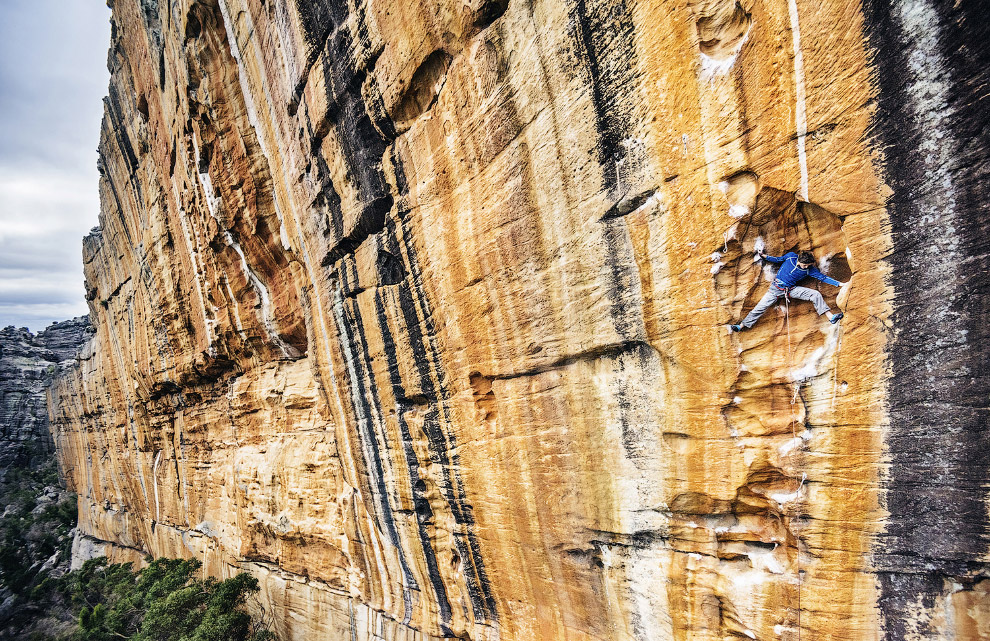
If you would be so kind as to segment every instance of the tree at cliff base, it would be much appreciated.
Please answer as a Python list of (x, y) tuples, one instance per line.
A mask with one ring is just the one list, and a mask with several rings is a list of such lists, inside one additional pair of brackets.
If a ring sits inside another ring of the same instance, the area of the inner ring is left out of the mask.
[(87, 561), (82, 567), (59, 578), (47, 579), (32, 591), (34, 605), (45, 607), (47, 611), (68, 613), (72, 624), (58, 629), (40, 626), (27, 638), (66, 641), (118, 641), (122, 639), (137, 641), (276, 641), (259, 617), (250, 615), (245, 609), (246, 601), (259, 590), (257, 579), (243, 573), (223, 581), (195, 576), (201, 565), (197, 560), (148, 559), (148, 565), (135, 572), (129, 564), (109, 564), (104, 557)]
[(16, 639), (27, 638), (21, 635), (40, 614), (31, 597), (32, 590), (46, 578), (59, 576), (69, 570), (73, 530), (76, 523), (76, 496), (60, 487), (55, 464), (51, 459), (48, 464), (35, 468), (28, 466), (6, 468), (0, 482), (0, 603), (0, 639)]

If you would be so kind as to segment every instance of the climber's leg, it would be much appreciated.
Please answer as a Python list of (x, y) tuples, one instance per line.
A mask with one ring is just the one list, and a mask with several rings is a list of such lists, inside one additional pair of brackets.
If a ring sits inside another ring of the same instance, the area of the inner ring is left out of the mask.
[[(805, 287), (797, 286), (790, 289), (790, 297), (793, 299), (798, 299), (812, 302), (818, 314), (823, 315), (830, 311), (830, 309), (819, 291)], [(831, 320), (831, 313), (828, 318)]]
[(760, 301), (741, 323), (741, 327), (745, 329), (751, 328), (757, 321), (777, 300), (784, 293), (771, 285), (766, 294), (762, 297)]

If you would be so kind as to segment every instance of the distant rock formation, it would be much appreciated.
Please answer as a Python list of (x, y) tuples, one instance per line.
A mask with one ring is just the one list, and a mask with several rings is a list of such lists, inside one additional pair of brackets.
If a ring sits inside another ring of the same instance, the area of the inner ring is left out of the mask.
[[(980, 4), (913, 0), (697, 0), (114, 0), (111, 74), (100, 147), (101, 226), (83, 241), (87, 294), (97, 333), (74, 367), (56, 380), (53, 429), (89, 548), (128, 560), (145, 554), (194, 556), (219, 577), (246, 568), (261, 579), (263, 603), (283, 639), (667, 640), (987, 638), (990, 622), (990, 321), (987, 232), (990, 32)], [(801, 300), (770, 310), (750, 332), (726, 332), (763, 294), (774, 271), (752, 258), (759, 247), (774, 255), (805, 248), (846, 288), (820, 287), (827, 303), (846, 317), (832, 326)]]
[(34, 468), (54, 453), (54, 443), (50, 432), (46, 391), (59, 369), (73, 359), (85, 340), (93, 334), (87, 317), (80, 317), (63, 322), (54, 323), (34, 336), (27, 328), (6, 327), (0, 330), (0, 480), (11, 467)]

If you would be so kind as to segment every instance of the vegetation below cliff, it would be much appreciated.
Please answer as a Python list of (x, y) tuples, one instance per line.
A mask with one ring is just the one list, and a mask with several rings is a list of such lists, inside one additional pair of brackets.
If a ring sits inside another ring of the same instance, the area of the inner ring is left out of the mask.
[(157, 559), (139, 571), (134, 571), (129, 564), (109, 564), (105, 557), (88, 560), (81, 568), (56, 578), (50, 577), (35, 585), (15, 625), (9, 625), (2, 638), (41, 640), (104, 641), (120, 639), (148, 641), (206, 641), (211, 640), (248, 641), (267, 641), (275, 639), (260, 617), (253, 617), (243, 609), (248, 598), (258, 591), (257, 580), (244, 573), (223, 581), (194, 578), (201, 565), (197, 560)]
[(92, 333), (86, 316), (50, 325), (46, 330), (33, 334), (26, 328), (6, 327), (0, 330), (0, 639), (29, 638), (30, 622), (38, 619), (45, 607), (33, 604), (31, 593), (44, 579), (61, 576), (69, 571), (77, 509), (75, 494), (64, 489), (53, 454), (54, 445), (48, 428), (47, 388), (60, 370), (72, 364), (80, 347)]
[(47, 609), (47, 604), (37, 604), (31, 596), (31, 591), (46, 579), (64, 574), (69, 569), (72, 541), (76, 518), (76, 495), (60, 488), (55, 461), (51, 460), (40, 468), (18, 467), (8, 468), (0, 484), (0, 506), (5, 506), (0, 521), (0, 638), (31, 638), (24, 635)]

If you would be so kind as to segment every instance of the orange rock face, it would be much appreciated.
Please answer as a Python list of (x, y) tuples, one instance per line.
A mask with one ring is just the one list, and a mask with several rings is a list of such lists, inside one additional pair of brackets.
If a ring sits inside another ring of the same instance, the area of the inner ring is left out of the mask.
[[(80, 498), (80, 532), (115, 557), (196, 556), (218, 577), (246, 569), (261, 579), (263, 605), (281, 639), (635, 640), (981, 638), (988, 630), (987, 511), (947, 509), (945, 557), (902, 533), (917, 519), (899, 502), (914, 477), (897, 477), (889, 462), (925, 447), (896, 416), (899, 371), (905, 347), (893, 330), (902, 306), (919, 304), (893, 271), (926, 258), (891, 219), (892, 179), (899, 142), (883, 139), (902, 119), (918, 129), (922, 151), (944, 143), (923, 127), (944, 104), (905, 40), (951, 42), (951, 15), (894, 5), (888, 10), (848, 1), (439, 0), (179, 0), (114, 0), (110, 87), (101, 140), (101, 225), (83, 244), (91, 314), (97, 332), (75, 369), (56, 382), (53, 428), (63, 469)], [(802, 300), (770, 309), (751, 331), (728, 333), (765, 293), (774, 272), (753, 257), (760, 248), (773, 255), (813, 250), (822, 270), (848, 286), (819, 285), (826, 302), (846, 317), (833, 326)], [(904, 83), (878, 77), (877, 55), (903, 59)], [(907, 92), (918, 117), (897, 116), (895, 90)], [(986, 507), (978, 473), (963, 499)], [(924, 64), (951, 66), (956, 59), (939, 49)]]

